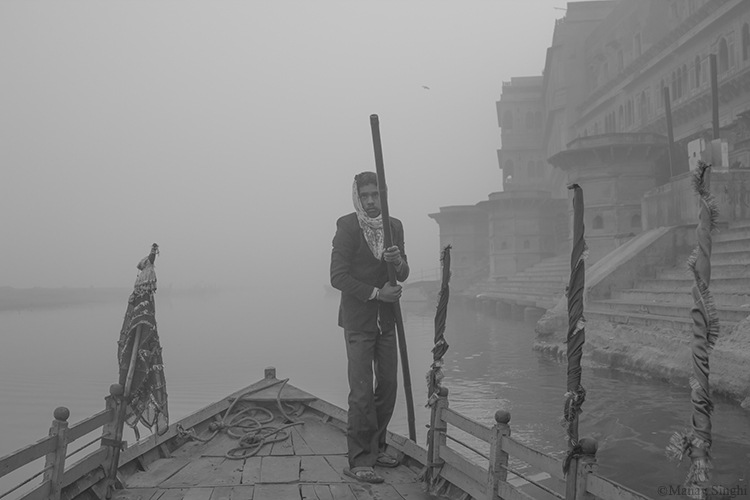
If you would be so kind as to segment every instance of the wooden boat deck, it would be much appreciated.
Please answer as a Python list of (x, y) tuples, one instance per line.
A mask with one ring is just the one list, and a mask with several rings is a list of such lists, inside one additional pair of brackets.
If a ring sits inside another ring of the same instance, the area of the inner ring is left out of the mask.
[[(372, 499), (423, 500), (440, 498), (426, 493), (417, 479), (418, 471), (404, 465), (391, 469), (376, 467), (376, 471), (386, 480), (381, 484), (366, 484), (344, 475), (343, 469), (348, 466), (345, 433), (335, 422), (321, 415), (306, 411), (297, 420), (303, 423), (292, 427), (288, 440), (265, 445), (255, 456), (244, 459), (226, 459), (227, 452), (238, 445), (238, 440), (222, 432), (206, 443), (192, 440), (170, 453), (170, 457), (158, 458), (123, 481), (125, 489), (116, 490), (113, 498), (117, 500), (319, 500), (367, 500)], [(270, 425), (279, 427), (283, 425), (284, 418), (278, 409), (273, 412), (276, 419)]]

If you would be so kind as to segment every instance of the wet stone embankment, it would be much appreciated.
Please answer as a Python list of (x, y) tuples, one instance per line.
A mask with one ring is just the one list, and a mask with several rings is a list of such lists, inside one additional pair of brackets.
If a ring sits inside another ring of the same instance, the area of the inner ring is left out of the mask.
[[(589, 319), (585, 327), (584, 362), (594, 366), (602, 366), (646, 377), (659, 379), (681, 386), (688, 386), (692, 368), (692, 333), (676, 328), (669, 328), (663, 325), (636, 325), (618, 324), (598, 319)], [(722, 327), (716, 344), (710, 355), (710, 383), (712, 392), (721, 394), (735, 401), (750, 410), (750, 317), (734, 325)], [(536, 325), (536, 338), (533, 349), (562, 359), (566, 357), (567, 312), (557, 307), (547, 312)]]

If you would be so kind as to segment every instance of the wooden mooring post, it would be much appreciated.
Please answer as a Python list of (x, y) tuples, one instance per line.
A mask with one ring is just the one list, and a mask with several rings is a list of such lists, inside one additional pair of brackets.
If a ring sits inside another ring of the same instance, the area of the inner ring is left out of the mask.
[(597, 470), (597, 466), (596, 453), (598, 449), (598, 443), (596, 439), (588, 437), (584, 437), (579, 440), (580, 450), (571, 460), (566, 479), (566, 489), (565, 500), (584, 500), (588, 497), (586, 492), (589, 475)]
[(44, 483), (49, 481), (49, 489), (47, 497), (50, 500), (59, 500), (60, 498), (67, 451), (67, 445), (68, 419), (70, 415), (70, 411), (64, 407), (59, 407), (54, 410), (54, 420), (49, 431), (49, 436), (57, 436), (57, 442), (54, 450), (46, 456), (45, 467), (45, 472), (43, 478)]
[(487, 500), (494, 500), (498, 494), (498, 487), (500, 483), (507, 481), (508, 454), (502, 450), (502, 440), (503, 436), (510, 436), (510, 429), (509, 424), (511, 416), (509, 412), (502, 410), (498, 410), (495, 414), (495, 424), (492, 430), (490, 441), (490, 449), (488, 473), (488, 482), (486, 490)]
[(440, 447), (446, 445), (446, 440), (447, 424), (443, 418), (443, 412), (448, 406), (448, 396), (449, 390), (445, 387), (440, 387), (438, 393), (438, 397), (432, 405), (431, 414), (428, 447), (428, 457), (427, 455), (430, 481), (434, 482), (439, 474), (443, 461), (440, 457)]

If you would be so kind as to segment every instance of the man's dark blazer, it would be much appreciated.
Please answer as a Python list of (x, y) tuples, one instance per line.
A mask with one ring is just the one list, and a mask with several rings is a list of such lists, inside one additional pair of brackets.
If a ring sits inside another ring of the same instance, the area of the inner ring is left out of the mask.
[[(382, 259), (378, 260), (374, 257), (365, 239), (356, 214), (354, 212), (338, 219), (336, 233), (334, 237), (330, 273), (331, 285), (342, 292), (341, 297), (338, 325), (350, 331), (369, 332), (378, 332), (378, 311), (380, 315), (380, 327), (383, 332), (393, 329), (395, 320), (393, 304), (369, 299), (375, 287), (382, 288), (388, 281), (387, 263)], [(408, 277), (409, 271), (404, 248), (404, 234), (402, 222), (392, 217), (390, 219), (392, 244), (399, 247), (404, 264), (397, 276), (397, 281), (403, 281)]]

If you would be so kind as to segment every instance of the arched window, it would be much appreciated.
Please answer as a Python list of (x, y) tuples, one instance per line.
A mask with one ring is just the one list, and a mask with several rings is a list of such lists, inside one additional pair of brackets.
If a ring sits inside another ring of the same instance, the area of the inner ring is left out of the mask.
[(512, 159), (507, 159), (504, 165), (503, 171), (503, 175), (507, 178), (508, 176), (512, 176), (514, 172), (514, 163)]
[(726, 39), (722, 37), (719, 43), (718, 66), (718, 72), (721, 74), (729, 70), (729, 53)]
[(507, 249), (507, 243), (506, 241), (502, 241), (501, 245), (501, 249), (503, 250)]
[(593, 218), (592, 224), (592, 228), (595, 229), (602, 229), (603, 227), (603, 220), (601, 216), (598, 215)]
[(535, 175), (535, 161), (531, 160), (529, 160), (527, 164), (527, 176), (530, 177), (534, 177)]
[(513, 115), (512, 111), (508, 110), (506, 110), (503, 115), (503, 123), (502, 128), (509, 130), (513, 129)]
[(687, 65), (683, 64), (682, 68), (681, 79), (681, 96), (686, 95), (687, 95), (689, 90), (688, 73)]
[(635, 227), (640, 228), (641, 226), (641, 218), (640, 214), (634, 214), (631, 219), (631, 227)]
[(742, 29), (742, 53), (743, 61), (747, 61), (750, 56), (750, 26), (746, 22)]
[(529, 240), (524, 240), (523, 247), (525, 249), (530, 249), (530, 244)]
[(657, 96), (657, 101), (659, 109), (660, 109), (664, 108), (665, 104), (664, 99), (664, 93), (665, 83), (663, 78), (660, 82), (659, 91), (658, 98)]
[(542, 113), (541, 111), (537, 111), (534, 116), (534, 118), (535, 128), (541, 130), (543, 127), (543, 118)]
[(678, 79), (676, 74), (673, 70), (671, 77), (671, 81), (670, 100), (673, 102), (677, 97), (677, 85)]
[(594, 123), (593, 130), (592, 134), (594, 135), (598, 135), (599, 131), (599, 122), (597, 121)]
[(533, 113), (529, 110), (526, 114), (526, 129), (530, 130), (534, 128), (534, 120)]
[(639, 106), (640, 124), (645, 125), (647, 118), (647, 112), (646, 95), (645, 90), (641, 92), (639, 102)]
[(619, 106), (618, 116), (617, 131), (622, 131), (624, 126), (624, 112), (623, 105)]
[(696, 56), (694, 65), (695, 67), (695, 88), (699, 88), (701, 84), (701, 61), (700, 56)]

